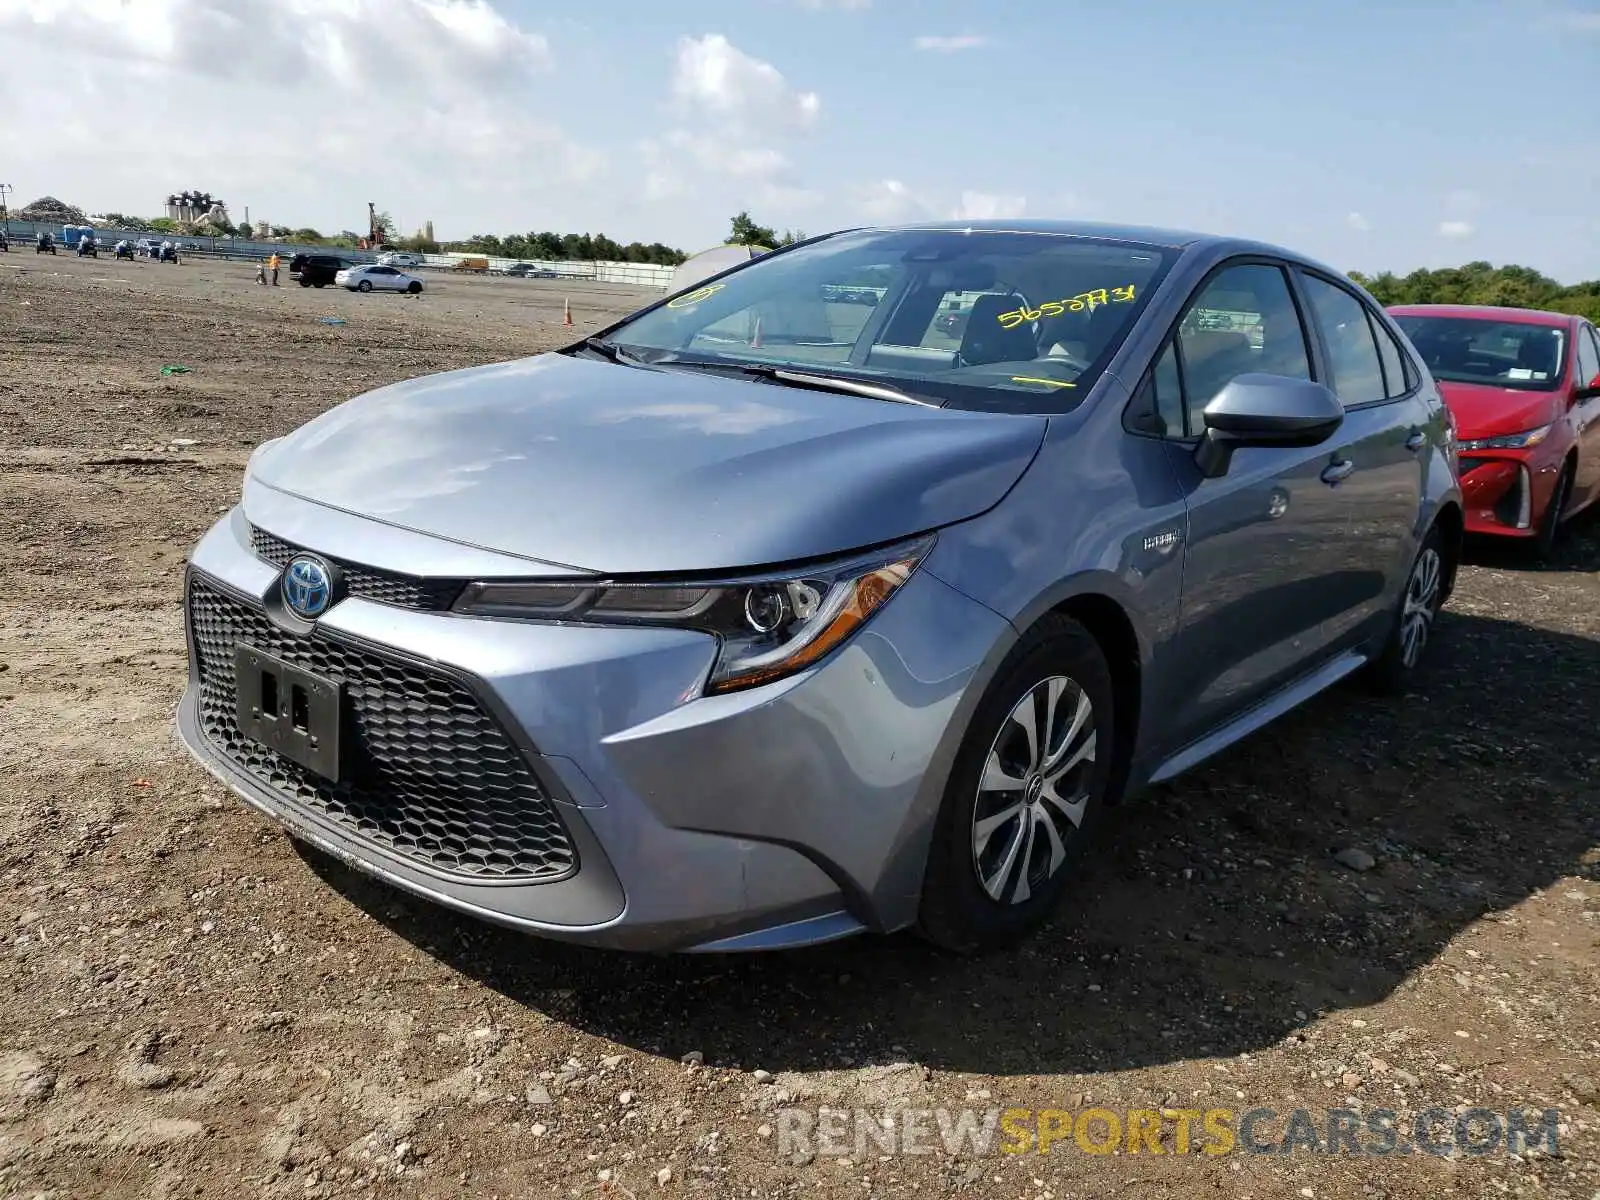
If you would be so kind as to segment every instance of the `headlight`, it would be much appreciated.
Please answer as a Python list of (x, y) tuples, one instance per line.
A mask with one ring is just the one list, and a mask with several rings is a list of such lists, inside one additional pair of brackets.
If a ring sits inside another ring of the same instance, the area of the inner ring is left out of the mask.
[(934, 542), (930, 536), (873, 553), (790, 572), (738, 579), (697, 582), (560, 581), (480, 582), (468, 585), (453, 608), (461, 614), (605, 624), (663, 625), (705, 631), (719, 638), (719, 652), (707, 684), (707, 692), (727, 692), (757, 686), (788, 676), (814, 664), (846, 640), (905, 583)]
[(1479, 439), (1462, 440), (1458, 444), (1460, 450), (1518, 449), (1529, 448), (1543, 442), (1553, 428), (1553, 424), (1546, 425), (1520, 433)]

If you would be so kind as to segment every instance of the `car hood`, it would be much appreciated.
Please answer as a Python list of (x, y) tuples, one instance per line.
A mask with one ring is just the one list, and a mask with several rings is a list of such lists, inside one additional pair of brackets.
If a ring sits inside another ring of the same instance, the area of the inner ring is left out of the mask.
[(347, 402), (259, 451), (250, 468), (252, 480), (291, 495), (415, 531), (538, 561), (605, 574), (731, 570), (816, 558), (890, 541), (977, 515), (996, 504), (1022, 475), (1044, 437), (1046, 418), (943, 410), (683, 371), (648, 370), (555, 354), (428, 376), (379, 389)]
[(1518, 433), (1541, 426), (1555, 419), (1559, 406), (1559, 392), (1536, 392), (1440, 380), (1438, 386), (1457, 424), (1459, 437), (1463, 440)]

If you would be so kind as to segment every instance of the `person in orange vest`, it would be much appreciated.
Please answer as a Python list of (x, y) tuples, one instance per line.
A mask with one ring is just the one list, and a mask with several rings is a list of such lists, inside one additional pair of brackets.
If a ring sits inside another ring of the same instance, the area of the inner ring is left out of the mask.
[(280, 260), (278, 255), (275, 251), (271, 256), (268, 262), (268, 266), (271, 276), (271, 286), (279, 286), (279, 278)]

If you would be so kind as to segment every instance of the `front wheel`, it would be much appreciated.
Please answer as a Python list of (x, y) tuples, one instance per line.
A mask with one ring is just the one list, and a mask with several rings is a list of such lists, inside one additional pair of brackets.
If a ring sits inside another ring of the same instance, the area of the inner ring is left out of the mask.
[(1438, 527), (1434, 526), (1429, 532), (1415, 558), (1403, 592), (1390, 635), (1381, 653), (1370, 665), (1366, 674), (1369, 685), (1380, 694), (1397, 694), (1403, 691), (1414, 673), (1430, 640), (1436, 619), (1444, 601), (1444, 581), (1447, 568), (1443, 539)]
[(369, 280), (361, 280), (357, 286), (357, 290), (363, 293), (368, 293), (372, 291), (373, 285)]
[(1062, 898), (1104, 804), (1114, 755), (1114, 690), (1106, 658), (1088, 629), (1067, 617), (1048, 617), (1023, 636), (976, 709), (948, 781), (926, 865), (917, 931), (942, 948), (966, 955), (1008, 947), (1042, 927)]
[(302, 288), (308, 288), (312, 286), (311, 281), (303, 279), (299, 281)]
[(413, 281), (407, 288), (407, 293), (414, 296), (420, 294), (423, 289), (421, 282)]
[(1573, 481), (1573, 466), (1570, 461), (1564, 464), (1543, 516), (1536, 536), (1533, 540), (1533, 551), (1535, 559), (1540, 562), (1547, 561), (1552, 555), (1560, 539), (1563, 514), (1570, 497)]

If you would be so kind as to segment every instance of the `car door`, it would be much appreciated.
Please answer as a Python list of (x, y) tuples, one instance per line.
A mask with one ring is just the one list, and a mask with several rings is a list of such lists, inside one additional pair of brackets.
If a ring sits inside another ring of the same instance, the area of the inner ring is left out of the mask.
[(1168, 449), (1188, 506), (1181, 617), (1173, 664), (1172, 752), (1199, 738), (1309, 670), (1324, 654), (1328, 619), (1347, 587), (1339, 578), (1344, 569), (1347, 513), (1343, 494), (1323, 478), (1332, 457), (1328, 445), (1307, 448), (1241, 447), (1224, 475), (1206, 479), (1194, 461), (1206, 404), (1235, 376), (1259, 372), (1312, 380), (1315, 364), (1303, 316), (1284, 264), (1267, 259), (1235, 260), (1213, 271), (1197, 290), (1146, 381), (1168, 432)]
[(1384, 321), (1348, 286), (1314, 272), (1299, 271), (1298, 278), (1326, 368), (1327, 382), (1345, 409), (1345, 422), (1328, 448), (1344, 477), (1336, 486), (1346, 502), (1345, 562), (1340, 573), (1341, 590), (1330, 616), (1329, 640), (1334, 650), (1362, 642), (1385, 626), (1416, 553), (1428, 460), (1430, 415), (1416, 372), (1406, 370), (1405, 357)]
[[(1600, 494), (1600, 395), (1576, 401), (1575, 411), (1579, 448), (1577, 473), (1574, 480), (1573, 504), (1586, 503)], [(1575, 352), (1575, 367), (1572, 385), (1575, 389), (1600, 385), (1600, 335), (1587, 321), (1578, 324)]]

